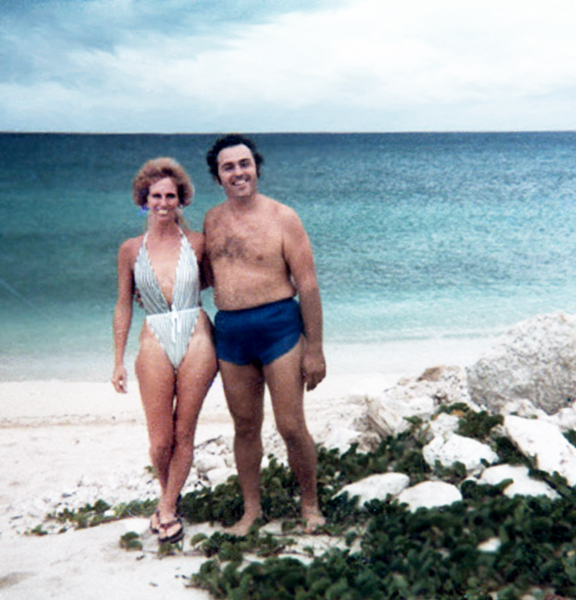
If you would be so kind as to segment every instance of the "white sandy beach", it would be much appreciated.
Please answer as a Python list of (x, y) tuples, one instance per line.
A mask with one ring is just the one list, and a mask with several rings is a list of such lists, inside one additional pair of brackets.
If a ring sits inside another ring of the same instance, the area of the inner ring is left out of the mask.
[[(148, 520), (132, 519), (91, 528), (38, 537), (27, 535), (59, 501), (83, 491), (88, 503), (111, 494), (120, 501), (139, 499), (137, 492), (127, 489), (134, 479), (141, 479), (149, 463), (147, 435), (135, 382), (126, 396), (117, 395), (109, 383), (83, 383), (52, 381), (0, 383), (0, 445), (3, 459), (0, 473), (0, 597), (21, 600), (50, 598), (69, 599), (116, 598), (145, 600), (149, 598), (209, 598), (204, 592), (185, 588), (186, 578), (197, 571), (202, 560), (200, 556), (181, 555), (160, 560), (156, 556), (156, 542), (147, 532)], [(306, 399), (311, 431), (317, 435), (325, 426), (328, 415), (346, 409), (345, 397), (354, 392), (354, 382), (333, 376)], [(225, 403), (220, 382), (218, 378), (204, 404), (197, 432), (197, 445), (220, 436), (232, 436), (232, 425)], [(118, 546), (120, 536), (128, 531), (142, 532), (146, 552), (127, 552)], [(388, 385), (390, 377), (364, 379), (367, 387)], [(265, 424), (269, 439), (274, 422), (269, 413)], [(196, 530), (201, 527), (187, 528), (187, 535)], [(127, 490), (118, 489), (125, 480)]]
[[(0, 472), (0, 597), (21, 600), (52, 598), (63, 600), (115, 598), (144, 600), (162, 598), (202, 599), (210, 597), (202, 591), (186, 588), (186, 578), (199, 569), (202, 559), (185, 544), (185, 554), (158, 559), (156, 542), (148, 532), (148, 520), (130, 519), (83, 530), (69, 530), (64, 533), (38, 536), (24, 534), (43, 522), (44, 516), (69, 499), (79, 505), (102, 498), (111, 504), (142, 499), (142, 489), (154, 496), (158, 489), (145, 468), (149, 465), (147, 436), (136, 383), (132, 378), (128, 395), (117, 395), (109, 383), (48, 381), (0, 382), (0, 446), (3, 460)], [(400, 375), (418, 375), (423, 368), (455, 359), (453, 365), (473, 357), (479, 348), (471, 347), (464, 354), (412, 352), (407, 344), (404, 362), (410, 355), (415, 369), (411, 372), (365, 372), (353, 374), (343, 367), (336, 368), (314, 392), (307, 394), (306, 409), (311, 434), (317, 439), (326, 434), (326, 428), (348, 414), (354, 398), (393, 386)], [(232, 439), (232, 424), (226, 406), (220, 381), (218, 377), (205, 402), (197, 430), (196, 447), (215, 439)], [(145, 546), (143, 552), (128, 552), (119, 547), (119, 537), (128, 531), (140, 532)], [(275, 451), (282, 446), (275, 432), (268, 402), (265, 426), (266, 451)], [(346, 350), (337, 348), (334, 359), (342, 365), (346, 363)], [(208, 531), (209, 525), (187, 526), (187, 540), (196, 530)]]

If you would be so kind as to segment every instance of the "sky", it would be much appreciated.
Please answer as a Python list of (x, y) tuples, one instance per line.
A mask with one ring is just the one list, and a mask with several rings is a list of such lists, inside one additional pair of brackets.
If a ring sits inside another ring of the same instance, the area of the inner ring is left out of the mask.
[(576, 130), (576, 0), (0, 0), (0, 131), (156, 133), (283, 132), (509, 131)]

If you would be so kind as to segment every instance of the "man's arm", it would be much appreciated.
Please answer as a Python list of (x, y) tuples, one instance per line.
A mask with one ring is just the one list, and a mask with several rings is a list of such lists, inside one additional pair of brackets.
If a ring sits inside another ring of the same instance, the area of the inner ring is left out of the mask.
[(285, 258), (298, 293), (301, 309), (306, 339), (306, 347), (303, 358), (302, 367), (307, 390), (312, 390), (323, 380), (326, 374), (326, 365), (323, 350), (323, 320), (321, 300), (315, 269), (311, 244), (307, 234), (298, 216), (290, 209), (285, 219), (284, 240), (284, 250)]

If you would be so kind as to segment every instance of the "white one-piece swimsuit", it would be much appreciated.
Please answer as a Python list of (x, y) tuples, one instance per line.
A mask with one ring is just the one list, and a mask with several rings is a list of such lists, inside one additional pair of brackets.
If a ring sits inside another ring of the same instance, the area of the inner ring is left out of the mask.
[(200, 289), (199, 272), (196, 255), (185, 235), (181, 232), (180, 254), (177, 266), (173, 294), (172, 305), (169, 306), (158, 282), (151, 263), (146, 246), (147, 234), (145, 235), (135, 263), (134, 272), (136, 286), (139, 291), (143, 306), (147, 314), (146, 320), (168, 357), (173, 367), (177, 369), (185, 355), (196, 324), (200, 309)]

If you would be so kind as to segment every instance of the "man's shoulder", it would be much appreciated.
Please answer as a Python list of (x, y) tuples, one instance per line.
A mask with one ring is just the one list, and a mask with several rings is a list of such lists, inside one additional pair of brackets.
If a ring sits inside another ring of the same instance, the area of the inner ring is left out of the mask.
[(276, 211), (274, 217), (277, 222), (282, 224), (285, 229), (298, 229), (302, 227), (301, 219), (295, 209), (288, 205), (277, 201), (273, 201), (274, 203), (272, 210)]
[(206, 212), (206, 216), (216, 214), (221, 211), (225, 208), (226, 202), (222, 202), (211, 208)]
[(277, 214), (275, 215), (279, 217), (290, 218), (297, 217), (296, 211), (288, 205), (284, 203), (274, 199), (266, 196), (262, 196), (263, 201), (265, 208)]
[(226, 210), (226, 203), (224, 202), (213, 207), (206, 212), (204, 219), (205, 224), (215, 219), (220, 215)]

